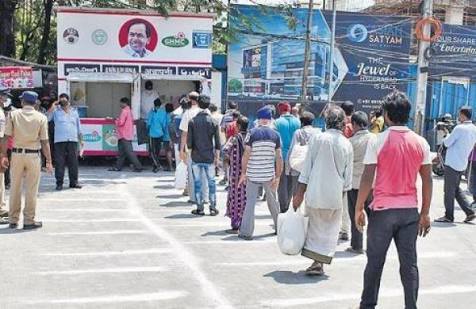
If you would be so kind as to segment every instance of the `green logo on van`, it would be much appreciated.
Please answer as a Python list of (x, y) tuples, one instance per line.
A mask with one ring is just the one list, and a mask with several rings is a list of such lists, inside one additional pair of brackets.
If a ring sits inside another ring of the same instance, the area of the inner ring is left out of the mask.
[(97, 142), (101, 141), (101, 135), (96, 131), (91, 132), (93, 133), (88, 133), (83, 135), (83, 140), (86, 142)]
[(188, 40), (183, 32), (179, 32), (177, 35), (173, 36), (168, 36), (162, 39), (162, 44), (168, 47), (175, 48), (179, 48), (187, 46), (189, 44), (189, 40)]

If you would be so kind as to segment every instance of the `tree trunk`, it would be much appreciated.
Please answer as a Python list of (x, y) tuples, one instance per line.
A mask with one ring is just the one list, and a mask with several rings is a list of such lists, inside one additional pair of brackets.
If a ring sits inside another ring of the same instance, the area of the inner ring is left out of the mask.
[(15, 44), (15, 38), (13, 26), (14, 16), (15, 11), (18, 0), (2, 0), (0, 3), (0, 54), (9, 57), (15, 57), (15, 51), (16, 53)]
[(38, 56), (37, 63), (42, 64), (46, 64), (46, 57), (48, 42), (50, 36), (51, 24), (51, 20), (53, 5), (54, 0), (44, 0), (44, 6), (45, 18), (43, 26), (42, 35), (42, 37), (39, 48), (39, 52)]

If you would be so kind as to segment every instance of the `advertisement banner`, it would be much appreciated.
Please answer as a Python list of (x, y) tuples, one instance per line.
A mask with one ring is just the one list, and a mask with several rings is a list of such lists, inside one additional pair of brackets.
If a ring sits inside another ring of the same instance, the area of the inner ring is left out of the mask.
[[(311, 57), (308, 75), (308, 100), (313, 102), (314, 109), (321, 109), (330, 96), (333, 101), (341, 102), (349, 100), (356, 104), (356, 109), (362, 109), (368, 112), (379, 108), (384, 96), (395, 89), (406, 91), (409, 79), (409, 53), (411, 37), (411, 19), (396, 17), (374, 16), (356, 13), (344, 12), (337, 12), (336, 43), (333, 53), (332, 87), (329, 87), (329, 74), (328, 65), (330, 54), (330, 44), (332, 17), (332, 12), (314, 10), (311, 33)], [(240, 14), (253, 21), (253, 29), (240, 24), (240, 18), (232, 18), (232, 27), (240, 31), (239, 40), (230, 44), (228, 59), (228, 90), (229, 100), (234, 100), (250, 112), (267, 103), (275, 103), (281, 100), (297, 101), (302, 92), (301, 82), (303, 73), (307, 9), (292, 9), (292, 16), (295, 21), (295, 28), (290, 28), (285, 14), (276, 9), (264, 9), (259, 7), (236, 5), (233, 10), (234, 14)]]
[(34, 88), (33, 72), (31, 67), (13, 66), (8, 66), (4, 67), (0, 67), (0, 85), (7, 88), (13, 89), (30, 88)]
[[(113, 156), (117, 155), (118, 139), (115, 125), (110, 122), (110, 120), (96, 119), (81, 119), (81, 130), (83, 135), (84, 147), (84, 155), (87, 156)], [(135, 134), (133, 142), (132, 142), (134, 151), (144, 155), (148, 155), (146, 144), (140, 145), (137, 144), (137, 135)]]
[(210, 14), (178, 14), (170, 13), (168, 17), (161, 16), (157, 13), (120, 10), (112, 10), (78, 9), (62, 7), (58, 9), (57, 30), (58, 61), (71, 61), (110, 62), (111, 58), (116, 63), (179, 63), (195, 65), (211, 65), (212, 43), (211, 36), (214, 16)]
[(476, 78), (476, 27), (472, 26), (466, 26), (443, 24), (443, 31), (441, 36), (432, 44), (426, 55), (429, 59), (430, 65), (430, 78), (439, 80), (444, 76), (451, 76)]

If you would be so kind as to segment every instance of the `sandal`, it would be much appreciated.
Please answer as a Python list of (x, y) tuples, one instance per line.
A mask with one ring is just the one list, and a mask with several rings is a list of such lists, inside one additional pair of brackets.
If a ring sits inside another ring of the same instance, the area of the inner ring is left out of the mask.
[(219, 211), (215, 208), (210, 208), (210, 216), (215, 216), (219, 214)]
[(107, 170), (109, 171), (121, 171), (121, 169), (119, 169), (116, 167), (112, 167)]
[(204, 216), (205, 214), (203, 210), (195, 209), (196, 210), (192, 210), (191, 212), (193, 215)]
[(307, 269), (306, 270), (306, 275), (311, 276), (320, 276), (324, 275), (323, 267), (321, 263), (317, 262), (315, 262)]
[(448, 218), (444, 216), (444, 217), (439, 218), (434, 220), (435, 222), (442, 223), (451, 223), (454, 221), (452, 220), (451, 220)]

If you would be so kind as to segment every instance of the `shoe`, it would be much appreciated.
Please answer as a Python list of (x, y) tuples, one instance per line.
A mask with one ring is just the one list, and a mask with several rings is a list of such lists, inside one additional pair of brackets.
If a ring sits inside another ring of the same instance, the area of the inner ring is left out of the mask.
[(204, 216), (205, 214), (203, 210), (195, 209), (196, 210), (192, 210), (191, 213), (191, 214), (199, 216)]
[(81, 185), (77, 184), (72, 184), (74, 185), (70, 185), (69, 188), (76, 189), (80, 189), (83, 187)]
[(159, 169), (156, 167), (155, 166), (152, 170), (153, 173), (157, 173)]
[(40, 221), (33, 223), (34, 224), (24, 225), (23, 228), (25, 230), (30, 230), (37, 229), (42, 227), (42, 222), (38, 222)]
[(244, 240), (249, 241), (253, 240), (253, 237), (251, 236), (247, 236), (239, 234), (238, 236), (239, 238)]
[(224, 233), (231, 234), (238, 234), (239, 232), (239, 230), (237, 229), (229, 229), (224, 231), (226, 232)]
[(318, 262), (315, 262), (305, 271), (306, 275), (311, 276), (320, 276), (324, 275), (323, 266), (322, 264)]
[(349, 236), (348, 233), (342, 232), (340, 232), (339, 235), (339, 240), (347, 241), (349, 240)]
[(10, 229), (16, 229), (18, 226), (18, 224), (16, 223), (10, 223), (9, 226)]
[(61, 185), (57, 185), (56, 187), (56, 191), (62, 191), (63, 190), (63, 186)]
[(365, 252), (365, 250), (361, 249), (355, 249), (351, 247), (348, 248), (344, 251), (354, 254), (364, 254)]
[(228, 181), (226, 179), (222, 179), (219, 183), (219, 185), (223, 185), (222, 186), (227, 184)]
[(452, 220), (451, 220), (445, 216), (442, 217), (434, 220), (434, 222), (443, 223), (451, 223), (454, 221)]
[(476, 220), (476, 214), (473, 213), (473, 214), (467, 216), (465, 220), (464, 219), (464, 223), (468, 223), (472, 222), (475, 218)]
[(210, 216), (216, 216), (220, 213), (219, 212), (216, 208), (210, 208)]
[(9, 220), (8, 217), (0, 217), (0, 225), (5, 225), (9, 224)]

